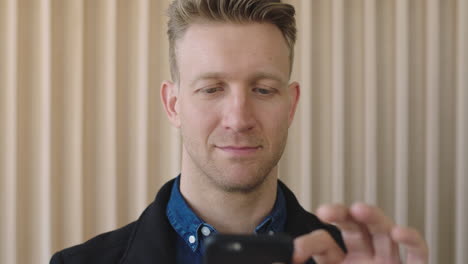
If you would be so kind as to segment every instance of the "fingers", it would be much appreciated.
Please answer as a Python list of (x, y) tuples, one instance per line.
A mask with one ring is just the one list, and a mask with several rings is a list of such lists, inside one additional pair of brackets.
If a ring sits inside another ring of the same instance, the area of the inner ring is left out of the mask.
[(385, 215), (381, 209), (373, 206), (362, 203), (356, 203), (349, 208), (339, 204), (327, 205), (322, 206), (317, 210), (317, 214), (321, 219), (325, 221), (339, 224), (341, 229), (344, 229), (348, 231), (355, 231), (359, 228), (360, 224), (365, 224), (372, 234), (383, 233), (388, 233), (394, 224), (392, 220)]
[(323, 230), (318, 230), (299, 237), (294, 240), (294, 246), (293, 263), (297, 264), (302, 263), (313, 257), (315, 261), (320, 264), (326, 264), (341, 263), (345, 256), (344, 252), (340, 248), (333, 239), (329, 233)]
[(359, 226), (351, 219), (348, 208), (343, 205), (339, 204), (333, 204), (331, 205), (325, 205), (318, 208), (317, 212), (317, 216), (323, 221), (337, 224), (341, 230), (354, 231), (359, 230)]
[(361, 223), (365, 224), (371, 234), (388, 234), (393, 226), (394, 224), (392, 220), (384, 214), (384, 213), (380, 208), (362, 203), (356, 203), (351, 206), (350, 211), (352, 218)]
[(349, 209), (343, 205), (334, 204), (336, 205), (329, 205), (321, 206), (317, 211), (317, 216), (323, 221), (332, 223), (338, 227), (342, 233), (343, 238), (347, 247), (348, 253), (352, 254), (358, 252), (369, 256), (373, 256), (373, 248), (371, 244), (371, 238), (369, 234), (364, 226), (353, 219), (349, 212)]
[(427, 245), (425, 241), (418, 231), (412, 228), (404, 227), (394, 227), (391, 232), (392, 239), (398, 243), (403, 245), (407, 248), (407, 252), (406, 263), (411, 264), (423, 264), (428, 263), (428, 249)]
[(343, 238), (348, 250), (348, 255), (353, 256), (355, 255), (372, 257), (376, 259), (381, 259), (392, 260), (397, 262), (399, 258), (398, 246), (390, 236), (390, 232), (394, 226), (393, 221), (384, 214), (382, 210), (376, 207), (361, 203), (357, 203), (349, 208), (342, 205), (328, 205), (320, 207), (317, 214), (322, 220), (336, 224), (342, 231)]
[(357, 203), (348, 208), (342, 205), (329, 205), (323, 206), (318, 209), (317, 214), (323, 221), (334, 223), (341, 229), (344, 240), (348, 250), (348, 257), (353, 258), (353, 256), (367, 256), (371, 257), (375, 260), (384, 260), (398, 263), (400, 259), (398, 245), (404, 245), (407, 249), (407, 264), (423, 264), (428, 262), (428, 249), (426, 243), (423, 238), (415, 229), (399, 227), (395, 225), (393, 221), (379, 208), (361, 203)]
[(354, 219), (366, 227), (367, 232), (370, 234), (374, 251), (374, 255), (376, 259), (381, 259), (392, 260), (396, 262), (399, 261), (399, 249), (397, 243), (391, 238), (390, 233), (394, 225), (393, 221), (379, 208), (361, 203), (356, 203), (350, 207), (350, 213)]

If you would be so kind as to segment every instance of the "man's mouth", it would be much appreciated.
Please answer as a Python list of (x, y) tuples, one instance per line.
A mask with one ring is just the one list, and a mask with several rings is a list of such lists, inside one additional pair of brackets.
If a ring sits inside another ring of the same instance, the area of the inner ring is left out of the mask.
[(227, 146), (216, 146), (216, 148), (221, 150), (226, 153), (233, 155), (250, 155), (255, 153), (263, 147), (259, 145), (257, 146), (243, 146), (229, 145)]

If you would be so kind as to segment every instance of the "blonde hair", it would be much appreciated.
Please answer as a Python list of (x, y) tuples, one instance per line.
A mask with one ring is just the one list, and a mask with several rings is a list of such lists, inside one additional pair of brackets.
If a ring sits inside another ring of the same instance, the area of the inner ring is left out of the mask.
[(283, 3), (279, 0), (175, 0), (169, 5), (168, 12), (169, 19), (168, 23), (169, 53), (170, 66), (171, 76), (174, 81), (178, 81), (179, 77), (179, 72), (176, 57), (176, 41), (182, 37), (191, 23), (202, 20), (207, 21), (221, 22), (242, 23), (256, 22), (263, 23), (270, 23), (276, 26), (282, 33), (285, 39), (289, 49), (290, 65), (290, 74), (292, 68), (294, 53), (294, 46), (296, 39), (295, 11), (293, 6), (289, 4)]

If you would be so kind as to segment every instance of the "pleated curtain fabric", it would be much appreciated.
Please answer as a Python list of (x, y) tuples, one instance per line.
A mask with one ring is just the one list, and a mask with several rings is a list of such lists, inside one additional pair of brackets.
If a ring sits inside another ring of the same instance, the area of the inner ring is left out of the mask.
[[(132, 0), (0, 0), (0, 263), (45, 263), (56, 250), (82, 242), (98, 234), (121, 226), (136, 219), (163, 183), (177, 175), (180, 169), (181, 141), (177, 130), (170, 126), (160, 103), (159, 90), (161, 81), (169, 79), (168, 50), (165, 11), (170, 1)], [(467, 263), (468, 259), (468, 20), (468, 0), (297, 0), (288, 2), (296, 6), (299, 33), (292, 79), (301, 82), (302, 97), (283, 158), (280, 163), (280, 176), (295, 192), (304, 206), (313, 212), (321, 203), (365, 201), (379, 206), (399, 224), (414, 226), (426, 236), (430, 250), (430, 263)]]

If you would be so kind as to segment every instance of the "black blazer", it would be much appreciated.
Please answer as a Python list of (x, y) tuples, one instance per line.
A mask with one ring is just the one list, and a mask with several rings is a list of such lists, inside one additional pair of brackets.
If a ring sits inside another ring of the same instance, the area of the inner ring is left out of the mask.
[[(147, 207), (138, 220), (116, 230), (99, 235), (82, 244), (55, 253), (51, 259), (50, 264), (113, 264), (175, 263), (175, 255), (176, 257), (175, 244), (176, 234), (166, 217), (166, 206), (169, 199), (174, 180), (171, 180), (162, 187), (158, 193), (154, 201)], [(279, 185), (283, 190), (285, 195), (287, 211), (286, 233), (294, 237), (302, 235), (318, 229), (324, 229), (328, 231), (341, 247), (345, 250), (344, 242), (343, 242), (340, 231), (334, 226), (322, 223), (316, 216), (305, 211), (299, 204), (293, 193), (279, 180)]]

